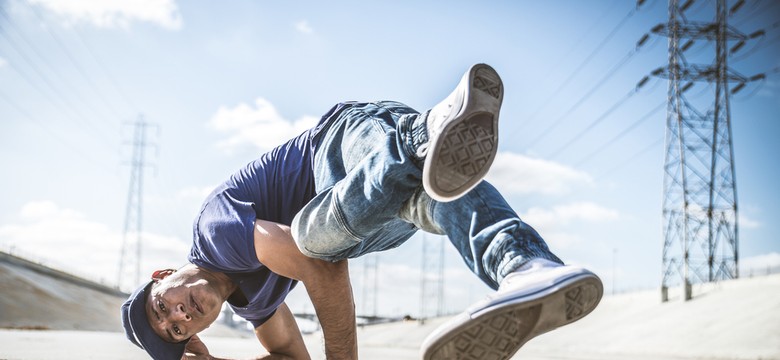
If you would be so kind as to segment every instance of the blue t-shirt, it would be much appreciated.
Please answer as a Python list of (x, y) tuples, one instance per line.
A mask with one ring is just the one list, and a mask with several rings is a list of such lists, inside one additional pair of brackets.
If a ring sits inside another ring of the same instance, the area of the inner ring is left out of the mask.
[(272, 272), (257, 259), (254, 243), (254, 219), (261, 219), (289, 226), (298, 211), (315, 196), (315, 189), (312, 160), (317, 146), (318, 134), (322, 133), (346, 104), (338, 104), (322, 117), (318, 125), (263, 155), (234, 174), (207, 197), (194, 223), (193, 234), (193, 244), (188, 259), (191, 263), (209, 270), (225, 273), (236, 283), (247, 300), (246, 304), (238, 304), (232, 298), (227, 301), (235, 312), (257, 327), (271, 317), (297, 282)]

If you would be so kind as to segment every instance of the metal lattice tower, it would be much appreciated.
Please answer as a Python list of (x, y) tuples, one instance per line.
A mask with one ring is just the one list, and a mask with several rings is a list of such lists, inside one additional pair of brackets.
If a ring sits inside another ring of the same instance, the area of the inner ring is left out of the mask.
[(424, 233), (422, 243), (421, 293), (419, 318), (421, 322), (430, 317), (444, 315), (444, 253), (446, 237), (442, 236), (430, 236)]
[(362, 315), (366, 316), (377, 317), (377, 304), (378, 296), (377, 297), (378, 286), (379, 254), (374, 253), (363, 256), (362, 290), (363, 294), (361, 307)]
[(152, 146), (147, 140), (147, 129), (153, 125), (144, 121), (143, 116), (139, 115), (138, 120), (132, 123), (133, 127), (132, 154), (130, 178), (126, 208), (125, 219), (119, 267), (117, 281), (117, 287), (121, 289), (127, 281), (132, 280), (130, 287), (140, 285), (140, 271), (142, 254), (143, 186), (143, 179), (144, 169), (147, 165), (145, 157), (147, 147)]
[[(727, 25), (726, 0), (716, 0), (715, 22), (697, 22), (687, 20), (685, 12), (694, 1), (689, 0), (681, 6), (677, 0), (669, 0), (669, 23), (656, 26), (652, 32), (668, 37), (668, 67), (655, 70), (652, 74), (669, 79), (665, 147), (663, 217), (664, 235), (663, 252), (662, 301), (668, 301), (668, 289), (675, 281), (676, 274), (683, 285), (685, 301), (691, 299), (691, 284), (738, 278), (738, 242), (737, 197), (729, 102), (729, 81), (744, 83), (750, 80), (727, 67), (728, 50), (727, 43), (734, 40), (745, 41), (748, 37)], [(684, 54), (694, 41), (704, 39), (715, 43), (715, 61), (708, 65), (689, 64)], [(700, 80), (714, 86), (714, 96), (697, 102), (687, 98), (684, 93)]]

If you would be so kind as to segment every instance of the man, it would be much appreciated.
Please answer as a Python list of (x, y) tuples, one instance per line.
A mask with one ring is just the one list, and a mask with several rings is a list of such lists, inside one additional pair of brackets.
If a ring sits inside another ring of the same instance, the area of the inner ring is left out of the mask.
[(304, 283), (323, 329), (326, 355), (330, 359), (357, 359), (354, 304), (348, 274), (347, 259), (400, 246), (418, 230), (447, 235), (471, 270), (497, 292), (443, 325), (426, 339), (421, 349), (425, 359), (507, 359), (532, 337), (582, 318), (596, 307), (603, 293), (601, 280), (587, 269), (563, 265), (531, 227), (522, 222), (494, 187), (483, 180), (497, 152), (498, 115), (503, 97), (503, 83), (492, 67), (478, 63), (467, 71), (454, 91), (442, 102), (422, 114), (398, 102), (342, 103), (331, 109), (314, 128), (270, 151), (230, 177), (207, 198), (193, 228), (194, 238), (188, 264), (181, 269), (160, 271), (133, 293), (122, 308), (122, 319), (128, 338), (157, 359), (196, 358), (212, 358), (196, 334), (215, 320), (224, 301), (255, 326), (256, 337), (269, 353), (268, 358), (310, 358), (290, 310), (284, 304), (285, 295), (300, 281)]

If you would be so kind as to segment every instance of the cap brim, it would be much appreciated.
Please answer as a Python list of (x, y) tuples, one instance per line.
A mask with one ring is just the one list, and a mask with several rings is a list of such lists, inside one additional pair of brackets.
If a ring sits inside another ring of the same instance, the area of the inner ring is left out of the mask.
[(141, 286), (134, 292), (122, 306), (122, 322), (128, 339), (146, 351), (154, 360), (180, 360), (183, 354), (188, 340), (176, 343), (171, 343), (164, 340), (154, 331), (148, 321), (146, 313), (146, 300), (154, 282), (153, 280)]

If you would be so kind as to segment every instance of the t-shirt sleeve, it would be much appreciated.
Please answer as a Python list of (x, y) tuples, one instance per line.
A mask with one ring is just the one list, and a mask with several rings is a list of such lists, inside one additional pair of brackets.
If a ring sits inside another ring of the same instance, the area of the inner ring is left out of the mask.
[(256, 270), (262, 266), (256, 256), (254, 244), (254, 224), (256, 216), (252, 203), (235, 199), (229, 192), (216, 192), (204, 205), (194, 225), (193, 244), (189, 257), (191, 263), (216, 271), (227, 272), (239, 272)]
[(259, 318), (250, 318), (246, 320), (248, 321), (252, 324), (253, 328), (256, 328), (260, 326), (270, 319), (275, 313), (277, 309), (274, 309), (267, 315), (263, 317)]

